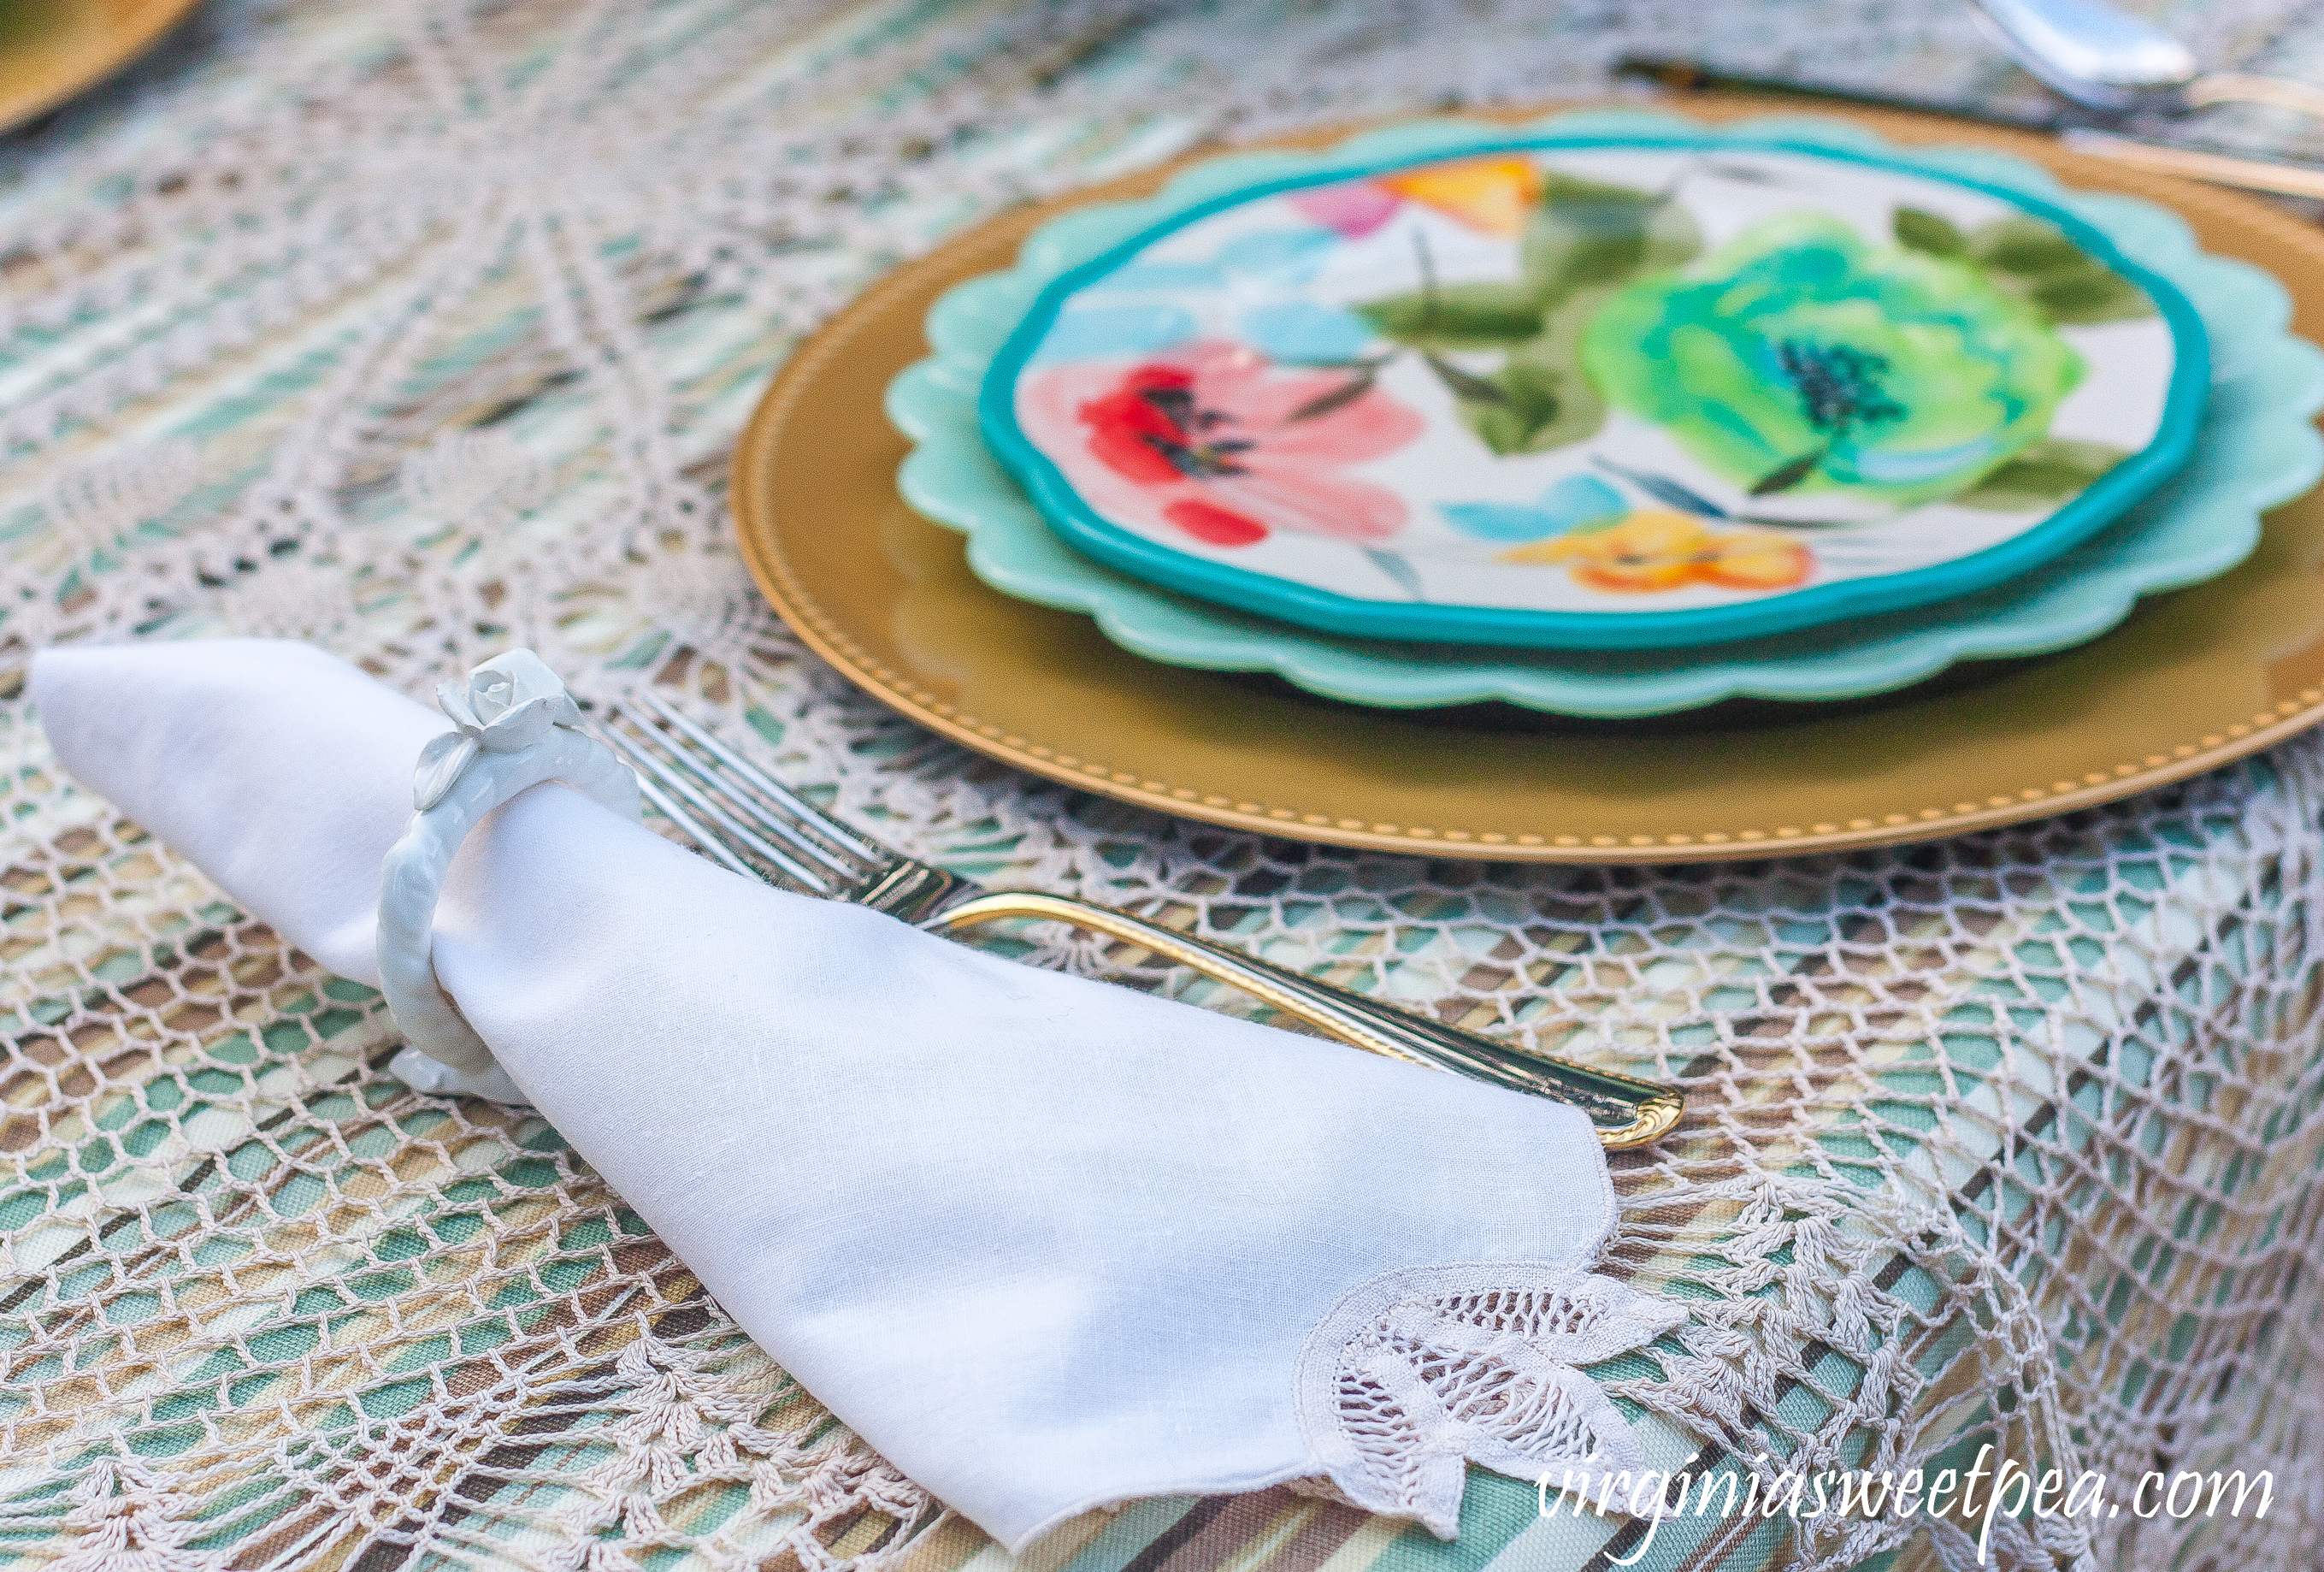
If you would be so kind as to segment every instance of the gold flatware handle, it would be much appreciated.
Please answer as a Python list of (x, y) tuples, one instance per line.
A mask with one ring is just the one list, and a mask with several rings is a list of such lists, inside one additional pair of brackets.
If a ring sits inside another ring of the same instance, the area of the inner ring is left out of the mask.
[(1606, 1148), (1619, 1149), (1651, 1143), (1675, 1125), (1683, 1106), (1675, 1088), (1521, 1049), (1434, 1021), (1116, 909), (1066, 897), (1029, 892), (999, 892), (973, 898), (929, 920), (928, 927), (946, 934), (998, 920), (1020, 918), (1055, 920), (1131, 943), (1244, 992), (1343, 1042), (1380, 1055), (1449, 1070), (1576, 1105), (1590, 1118)]
[(2155, 172), (2273, 195), (2324, 199), (2324, 169), (2221, 153), (2204, 150), (2167, 146), (2094, 130), (2070, 129), (2061, 134), (2061, 142), (2068, 148)]
[(2182, 99), (2190, 108), (2237, 103), (2272, 106), (2315, 117), (2324, 117), (2324, 88), (2294, 79), (2273, 76), (2224, 72), (2200, 76), (2181, 91)]

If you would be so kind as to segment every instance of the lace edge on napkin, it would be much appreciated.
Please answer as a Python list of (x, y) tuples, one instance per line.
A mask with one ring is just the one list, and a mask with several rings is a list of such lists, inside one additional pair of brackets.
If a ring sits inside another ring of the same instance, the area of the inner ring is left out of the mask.
[(1332, 1490), (1352, 1505), (1379, 1514), (1416, 1519), (1443, 1540), (1456, 1538), (1467, 1462), (1528, 1483), (1571, 1469), (1597, 1481), (1618, 1470), (1642, 1471), (1647, 1466), (1635, 1432), (1596, 1382), (1579, 1368), (1642, 1346), (1684, 1322), (1684, 1310), (1583, 1268), (1523, 1263), (1471, 1263), (1402, 1269), (1373, 1279), (1347, 1293), (1307, 1336), (1296, 1373), (1297, 1417), (1308, 1449)]

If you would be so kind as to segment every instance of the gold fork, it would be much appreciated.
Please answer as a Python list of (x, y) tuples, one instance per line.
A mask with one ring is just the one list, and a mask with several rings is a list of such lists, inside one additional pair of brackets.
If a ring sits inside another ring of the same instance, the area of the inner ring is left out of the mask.
[(1006, 919), (1051, 920), (1119, 939), (1241, 990), (1346, 1044), (1573, 1105), (1589, 1116), (1608, 1148), (1633, 1147), (1655, 1141), (1676, 1123), (1683, 1105), (1675, 1088), (1526, 1050), (1436, 1022), (1124, 911), (1071, 897), (1024, 891), (986, 892), (973, 882), (904, 855), (829, 817), (761, 771), (668, 700), (647, 692), (622, 704), (590, 706), (598, 735), (636, 771), (646, 800), (699, 850), (737, 873), (800, 892), (865, 905), (945, 935)]

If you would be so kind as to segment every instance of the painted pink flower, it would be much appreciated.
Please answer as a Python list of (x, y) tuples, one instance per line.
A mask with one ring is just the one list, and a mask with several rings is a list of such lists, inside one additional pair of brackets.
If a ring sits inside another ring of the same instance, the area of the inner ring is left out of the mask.
[(1295, 211), (1314, 223), (1334, 231), (1350, 239), (1360, 239), (1386, 225), (1403, 203), (1398, 194), (1369, 180), (1351, 180), (1294, 193), (1286, 199)]
[(1277, 529), (1358, 542), (1384, 541), (1406, 522), (1406, 506), (1393, 491), (1341, 472), (1347, 467), (1386, 455), (1421, 434), (1423, 419), (1348, 370), (1286, 372), (1244, 346), (1208, 339), (1148, 357), (1131, 367), (1093, 364), (1060, 365), (1034, 376), (1020, 391), (1019, 414), (1028, 438), (1063, 469), (1081, 495), (1102, 515), (1130, 524), (1167, 524), (1213, 546), (1252, 545)]

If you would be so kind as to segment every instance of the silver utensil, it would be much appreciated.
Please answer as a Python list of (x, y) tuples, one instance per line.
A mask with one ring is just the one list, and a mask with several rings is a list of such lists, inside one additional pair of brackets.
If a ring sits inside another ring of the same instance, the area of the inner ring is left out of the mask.
[(2324, 117), (2324, 88), (2286, 79), (2236, 73), (2204, 73), (2193, 55), (2175, 36), (2106, 0), (1971, 0), (1972, 14), (1989, 36), (2033, 76), (2070, 101), (2110, 114), (2148, 110), (2172, 114), (2227, 102), (2256, 103)]
[(1877, 109), (1931, 115), (2057, 136), (2069, 148), (2126, 165), (2240, 190), (2324, 200), (2324, 170), (2310, 164), (2259, 158), (2184, 142), (2168, 143), (2097, 130), (2054, 111), (2037, 115), (1793, 80), (1724, 72), (1695, 60), (1629, 55), (1616, 64), (1614, 75), (1652, 83), (1669, 91), (1684, 94), (1731, 91), (1802, 97)]
[(648, 692), (620, 704), (588, 706), (596, 733), (637, 772), (645, 800), (701, 853), (742, 874), (800, 892), (863, 904), (945, 935), (1013, 917), (1060, 921), (1130, 943), (1238, 988), (1348, 1044), (1570, 1104), (1585, 1112), (1609, 1149), (1650, 1143), (1675, 1124), (1683, 1104), (1675, 1088), (1521, 1049), (1435, 1022), (1126, 911), (1074, 898), (1032, 892), (987, 892), (968, 880), (905, 856), (831, 818), (757, 768), (668, 700)]

